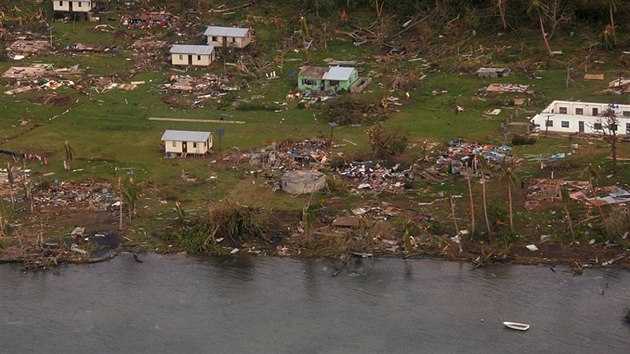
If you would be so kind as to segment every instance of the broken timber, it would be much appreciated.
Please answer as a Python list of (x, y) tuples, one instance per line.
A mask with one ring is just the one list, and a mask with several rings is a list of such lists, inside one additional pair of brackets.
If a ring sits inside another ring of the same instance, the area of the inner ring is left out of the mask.
[(211, 123), (215, 123), (238, 124), (243, 124), (247, 123), (245, 121), (223, 120), (218, 120), (198, 119), (176, 118), (166, 118), (154, 117), (150, 117), (149, 120), (154, 121), (161, 121), (184, 122), (192, 122)]

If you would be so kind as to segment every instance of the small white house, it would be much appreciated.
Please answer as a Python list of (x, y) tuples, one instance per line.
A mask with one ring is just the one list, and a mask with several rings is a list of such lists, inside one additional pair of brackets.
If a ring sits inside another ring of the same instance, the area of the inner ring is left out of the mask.
[(94, 9), (96, 5), (96, 1), (92, 0), (60, 0), (56, 1), (53, 1), (53, 10), (56, 12), (84, 13), (90, 12)]
[(240, 49), (244, 48), (251, 43), (252, 39), (251, 30), (247, 28), (225, 27), (215, 26), (208, 26), (204, 33), (205, 36), (207, 36), (208, 44), (217, 47), (239, 48)]
[(178, 156), (186, 157), (189, 154), (200, 155), (204, 155), (211, 152), (212, 144), (212, 133), (203, 131), (190, 131), (170, 130), (166, 130), (161, 139), (164, 145), (166, 157)]
[(214, 46), (210, 45), (186, 45), (174, 44), (170, 50), (172, 65), (195, 66), (210, 66), (215, 59), (215, 55)]
[(605, 118), (601, 114), (610, 108), (615, 112), (618, 123), (617, 128), (617, 134), (623, 135), (630, 134), (630, 105), (585, 102), (565, 101), (554, 101), (540, 113), (534, 116), (531, 120), (535, 131), (545, 131), (563, 133), (582, 133), (593, 134), (602, 133), (602, 130), (607, 130)]

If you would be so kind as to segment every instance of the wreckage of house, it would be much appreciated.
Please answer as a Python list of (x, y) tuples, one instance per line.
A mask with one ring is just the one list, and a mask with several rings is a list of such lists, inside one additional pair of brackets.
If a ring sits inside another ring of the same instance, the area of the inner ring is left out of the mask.
[(195, 155), (205, 155), (211, 152), (212, 144), (212, 133), (204, 131), (192, 131), (170, 130), (166, 130), (161, 139), (164, 147), (165, 155), (168, 157), (180, 156), (185, 157), (190, 154)]
[(76, 13), (86, 13), (93, 11), (96, 6), (96, 1), (92, 0), (71, 0), (69, 1), (64, 0), (60, 1), (53, 1), (53, 9), (55, 12)]
[(327, 67), (305, 66), (300, 71), (298, 75), (298, 90), (303, 91), (332, 91), (336, 92), (351, 91), (354, 84), (356, 84), (359, 79), (358, 72), (355, 68), (349, 67), (342, 67), (338, 66), (326, 68)]
[(479, 78), (497, 78), (506, 77), (510, 75), (512, 71), (508, 68), (485, 68), (483, 67), (477, 70), (477, 74)]
[(608, 91), (612, 93), (623, 94), (630, 94), (630, 78), (629, 78), (620, 77), (610, 82), (608, 86)]
[(171, 60), (172, 65), (191, 66), (210, 66), (215, 59), (214, 45), (185, 45), (175, 44), (170, 48)]
[(616, 132), (621, 135), (630, 134), (630, 105), (585, 102), (563, 101), (553, 101), (552, 103), (531, 119), (535, 131), (544, 131), (569, 134), (578, 133), (595, 134), (608, 133), (608, 129), (613, 127), (608, 127), (602, 114), (610, 109), (615, 112), (617, 121)]
[(217, 47), (237, 48), (242, 49), (249, 45), (252, 40), (251, 30), (247, 28), (227, 27), (213, 26), (208, 26), (204, 33), (207, 38), (208, 44)]

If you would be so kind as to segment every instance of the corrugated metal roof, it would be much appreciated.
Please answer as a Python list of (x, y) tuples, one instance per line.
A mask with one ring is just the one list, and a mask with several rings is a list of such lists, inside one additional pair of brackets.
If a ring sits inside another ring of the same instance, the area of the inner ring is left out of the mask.
[(221, 27), (219, 26), (208, 26), (203, 35), (210, 36), (214, 36), (235, 37), (245, 37), (250, 28)]
[(324, 74), (324, 79), (327, 80), (341, 81), (345, 81), (349, 80), (352, 73), (355, 69), (350, 67), (331, 67), (325, 75)]
[(173, 44), (170, 50), (170, 54), (187, 54), (204, 55), (208, 55), (212, 53), (214, 46), (208, 45), (187, 45)]
[(163, 135), (161, 139), (163, 141), (182, 141), (199, 142), (208, 140), (208, 139), (212, 132), (198, 131), (192, 131), (170, 130), (166, 130)]
[(306, 66), (301, 69), (301, 70), (298, 75), (299, 77), (303, 78), (321, 80), (327, 72), (327, 68), (323, 67), (313, 66)]

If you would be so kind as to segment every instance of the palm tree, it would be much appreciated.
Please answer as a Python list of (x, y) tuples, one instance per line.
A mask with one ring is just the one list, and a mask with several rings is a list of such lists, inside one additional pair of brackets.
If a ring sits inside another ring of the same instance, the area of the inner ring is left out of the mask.
[(622, 0), (607, 0), (609, 8), (610, 24), (611, 32), (613, 39), (616, 39), (616, 34), (614, 18), (614, 13), (618, 12), (617, 11), (617, 8), (619, 4)]
[(531, 0), (530, 5), (527, 11), (528, 14), (535, 10), (538, 20), (544, 42), (548, 52), (548, 56), (553, 56), (553, 52), (550, 46), (544, 26), (543, 19), (547, 14), (549, 7), (545, 1), (541, 0)]
[(466, 178), (468, 187), (469, 195), (469, 205), (471, 213), (471, 240), (474, 236), (475, 232), (475, 215), (474, 200), (473, 196), (471, 179), (472, 177), (472, 172), (471, 170), (471, 174)]
[(133, 213), (135, 214), (138, 200), (141, 193), (141, 188), (134, 180), (132, 176), (128, 177), (123, 186), (122, 191), (123, 201), (127, 204), (129, 221), (131, 221)]
[(504, 171), (504, 175), (507, 180), (508, 194), (509, 218), (510, 227), (511, 231), (514, 231), (513, 214), (513, 201), (512, 190), (515, 186), (516, 181), (517, 177), (514, 172), (513, 165), (510, 161)]
[(487, 169), (487, 162), (483, 155), (478, 155), (477, 157), (480, 163), (480, 169), (481, 177), (480, 181), (482, 185), (482, 197), (484, 214), (485, 222), (487, 227), (488, 235), (491, 243), (492, 241), (491, 229), (488, 214), (487, 205), (487, 201), (486, 184), (485, 173)]
[(7, 165), (7, 177), (9, 184), (9, 190), (11, 206), (12, 209), (15, 209), (14, 200), (13, 190), (14, 182), (13, 167), (10, 162), (7, 162), (6, 167)]
[(593, 198), (594, 202), (593, 203), (597, 207), (600, 217), (603, 226), (610, 240), (610, 235), (608, 229), (607, 223), (602, 208), (600, 204), (596, 199), (597, 196), (595, 190), (593, 182), (595, 180), (599, 180), (599, 174), (592, 164), (589, 163), (588, 167), (586, 168), (584, 172), (588, 173), (589, 177), (589, 184)]
[(76, 155), (75, 151), (70, 145), (68, 141), (64, 141), (64, 151), (65, 155), (64, 164), (64, 170), (69, 170), (70, 168), (70, 164), (74, 159)]
[(570, 200), (569, 194), (568, 190), (566, 186), (561, 186), (561, 190), (562, 206), (565, 216), (569, 223), (572, 239), (572, 240), (571, 244), (575, 244), (575, 235), (571, 217), (568, 209)]

